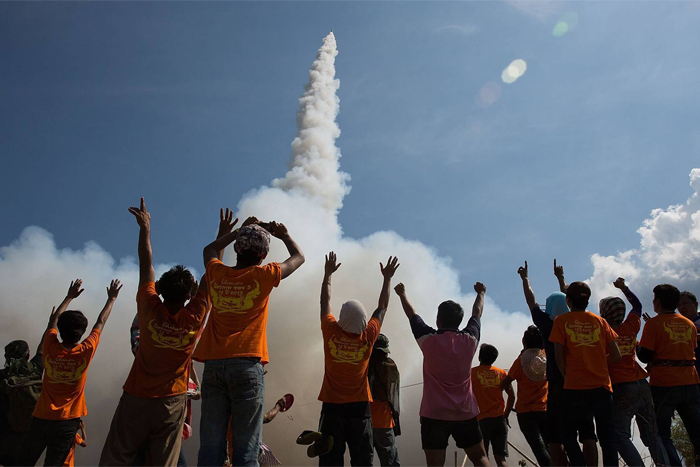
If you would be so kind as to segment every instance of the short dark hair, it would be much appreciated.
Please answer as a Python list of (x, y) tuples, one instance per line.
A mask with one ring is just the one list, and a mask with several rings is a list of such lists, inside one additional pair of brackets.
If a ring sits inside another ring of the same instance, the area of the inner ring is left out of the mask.
[(661, 284), (654, 287), (653, 291), (655, 299), (659, 300), (663, 309), (668, 310), (675, 310), (677, 307), (680, 300), (681, 294), (678, 288), (670, 284)]
[(492, 365), (497, 358), (499, 354), (497, 349), (492, 345), (484, 343), (480, 346), (479, 355), (479, 362), (483, 365)]
[(689, 299), (692, 302), (696, 304), (698, 303), (698, 301), (696, 297), (692, 292), (688, 291), (684, 291), (680, 293), (680, 295), (679, 299), (685, 297)]
[(441, 303), (438, 307), (438, 311), (437, 318), (440, 322), (440, 327), (451, 328), (458, 328), (464, 317), (464, 312), (461, 306), (458, 303), (448, 300)]
[(251, 265), (260, 264), (265, 257), (266, 256), (260, 254), (254, 250), (245, 250), (241, 252), (236, 252), (237, 258), (237, 263), (245, 265)]
[(63, 342), (74, 343), (78, 343), (88, 327), (88, 320), (82, 312), (77, 310), (67, 310), (60, 315), (57, 322), (57, 326), (62, 340)]
[(566, 296), (571, 302), (571, 308), (577, 310), (585, 310), (588, 306), (589, 301), (591, 294), (591, 289), (586, 282), (576, 281), (568, 285), (566, 292)]
[(175, 303), (183, 302), (190, 297), (196, 280), (190, 271), (182, 265), (177, 265), (172, 268), (163, 274), (159, 280), (159, 290), (161, 294), (166, 302)]
[(524, 333), (523, 338), (523, 343), (526, 348), (536, 348), (543, 349), (543, 338), (541, 333), (539, 329), (534, 325), (530, 325)]

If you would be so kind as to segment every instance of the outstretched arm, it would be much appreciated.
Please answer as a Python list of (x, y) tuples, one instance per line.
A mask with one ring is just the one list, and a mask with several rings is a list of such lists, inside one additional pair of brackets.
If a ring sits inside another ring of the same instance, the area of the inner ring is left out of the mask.
[[(239, 218), (233, 219), (233, 211), (228, 208), (224, 211), (222, 207), (220, 210), (220, 219), (219, 228), (217, 236), (217, 239), (229, 234), (233, 231), (233, 227), (235, 226)], [(224, 255), (225, 247), (217, 251), (217, 259), (223, 260)], [(205, 268), (207, 263), (205, 260)]]
[(642, 316), (642, 305), (638, 298), (630, 290), (625, 283), (625, 279), (620, 277), (613, 282), (614, 286), (622, 291), (632, 306), (629, 314), (635, 314), (640, 317)]
[(151, 242), (151, 229), (150, 224), (151, 216), (146, 208), (144, 199), (142, 196), (139, 208), (131, 207), (128, 209), (131, 214), (135, 216), (137, 223), (140, 227), (138, 248), (139, 264), (139, 271), (140, 275), (139, 286), (145, 283), (155, 281), (155, 271), (153, 267), (153, 258)]
[[(222, 260), (225, 248), (236, 240), (238, 229), (232, 230), (238, 221), (238, 217), (233, 221), (233, 212), (227, 208), (224, 213), (223, 207), (220, 211), (220, 219), (219, 230), (217, 235), (217, 239), (206, 246), (203, 251), (203, 258), (205, 269), (211, 259), (217, 259)], [(258, 223), (257, 219), (251, 217), (242, 225), (244, 226), (250, 223)]]
[(290, 256), (287, 260), (280, 264), (281, 272), (281, 278), (284, 279), (290, 275), (300, 267), (305, 261), (305, 257), (299, 245), (293, 240), (284, 224), (273, 221), (267, 225), (271, 234), (284, 242)]
[(400, 299), (404, 312), (409, 320), (410, 321), (415, 314), (416, 316), (416, 311), (412, 305), (409, 301), (406, 294), (405, 287), (403, 283), (399, 283), (394, 289)]
[(56, 329), (58, 319), (62, 313), (66, 311), (72, 300), (78, 297), (85, 290), (81, 288), (82, 284), (82, 279), (77, 279), (71, 282), (69, 289), (64, 299), (56, 310), (55, 306), (52, 311), (47, 329)]
[(372, 318), (377, 318), (382, 324), (389, 304), (391, 279), (400, 265), (397, 257), (392, 257), (390, 256), (385, 267), (381, 262), (380, 265), (380, 269), (383, 276), (383, 283), (378, 302), (378, 308), (373, 314)]
[(563, 266), (558, 266), (555, 258), (554, 261), (554, 275), (555, 275), (557, 279), (559, 284), (560, 290), (562, 293), (566, 293), (567, 287), (568, 287), (565, 280)]
[(534, 292), (531, 287), (528, 275), (528, 265), (526, 260), (523, 266), (519, 267), (517, 272), (520, 276), (522, 280), (523, 288), (524, 293), (528, 308), (530, 310), (537, 305)]
[(122, 287), (119, 280), (115, 279), (116, 280), (112, 280), (110, 285), (107, 289), (107, 293), (108, 297), (104, 307), (100, 313), (94, 326), (93, 325), (93, 330), (97, 330), (102, 331), (111, 313), (114, 304)]
[(327, 315), (332, 314), (331, 301), (331, 278), (333, 273), (340, 267), (342, 263), (337, 263), (337, 258), (335, 253), (332, 250), (325, 258), (324, 276), (321, 291), (321, 312), (320, 316), (322, 320)]
[(480, 319), (483, 313), (484, 300), (485, 296), (486, 288), (484, 284), (480, 282), (475, 282), (474, 289), (477, 294), (472, 310), (472, 317)]

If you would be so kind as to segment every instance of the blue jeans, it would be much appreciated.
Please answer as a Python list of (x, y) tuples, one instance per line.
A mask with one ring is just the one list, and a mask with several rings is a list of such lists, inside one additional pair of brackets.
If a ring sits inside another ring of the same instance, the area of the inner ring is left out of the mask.
[(650, 387), (646, 379), (633, 382), (620, 383), (613, 385), (613, 396), (615, 415), (615, 427), (618, 450), (625, 463), (631, 467), (643, 466), (643, 460), (631, 440), (631, 426), (632, 418), (635, 417), (641, 440), (649, 450), (653, 459), (657, 465), (670, 465), (666, 450), (658, 433)]
[[(658, 431), (665, 447), (671, 466), (681, 466), (681, 461), (671, 438), (671, 422), (674, 412), (677, 411), (681, 418), (696, 453), (700, 452), (700, 391), (697, 384), (665, 387), (659, 386), (651, 386), (651, 391), (657, 416)], [(687, 458), (686, 465), (692, 465), (693, 460)], [(700, 465), (700, 460), (695, 460), (694, 465)]]
[(373, 428), (373, 444), (379, 458), (381, 467), (396, 467), (400, 466), (398, 452), (395, 442), (394, 428), (385, 429), (381, 428)]
[(242, 358), (206, 360), (202, 380), (202, 396), (200, 430), (200, 448), (198, 456), (198, 466), (210, 466), (221, 467), (225, 462), (227, 443), (227, 429), (230, 423), (232, 434), (232, 454), (231, 463), (235, 466), (258, 466), (258, 457), (262, 435), (262, 427), (264, 415), (264, 391), (263, 368), (258, 359)]

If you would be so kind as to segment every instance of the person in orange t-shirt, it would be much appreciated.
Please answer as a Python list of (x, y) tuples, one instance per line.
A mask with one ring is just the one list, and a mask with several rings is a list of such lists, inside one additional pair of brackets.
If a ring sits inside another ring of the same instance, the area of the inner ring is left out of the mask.
[(399, 457), (395, 438), (401, 434), (399, 421), (400, 409), (400, 376), (397, 366), (393, 359), (389, 357), (389, 340), (384, 334), (380, 334), (373, 348), (369, 364), (368, 379), (373, 400), (370, 405), (373, 433), (373, 444), (379, 458), (381, 466), (400, 466)]
[(206, 281), (203, 277), (198, 287), (193, 274), (183, 266), (178, 265), (165, 272), (156, 283), (151, 242), (151, 214), (146, 210), (145, 201), (141, 198), (140, 207), (130, 207), (129, 212), (134, 216), (139, 227), (138, 253), (139, 259), (139, 288), (136, 296), (138, 323), (141, 333), (134, 361), (123, 388), (124, 392), (116, 409), (100, 458), (100, 465), (132, 465), (140, 449), (146, 444), (153, 465), (175, 466), (179, 457), (186, 412), (187, 392), (192, 352), (209, 306), (209, 301), (206, 289)]
[(508, 406), (512, 407), (515, 395), (511, 386), (502, 387), (503, 382), (507, 376), (507, 372), (502, 369), (492, 366), (498, 356), (498, 350), (494, 346), (485, 343), (480, 346), (478, 358), (480, 365), (472, 368), (471, 373), (472, 388), (479, 407), (479, 413), (477, 417), (482, 434), (485, 451), (488, 457), (489, 448), (491, 444), (495, 463), (502, 467), (507, 465), (506, 460), (508, 453), (507, 437), (509, 424), (507, 418), (504, 414), (506, 405), (503, 398), (503, 389), (508, 395)]
[[(538, 327), (530, 325), (523, 335), (522, 342), (524, 349), (512, 365), (502, 383), (504, 389), (509, 388), (514, 380), (517, 384), (517, 397), (515, 405), (519, 427), (537, 460), (538, 464), (544, 467), (553, 465), (550, 454), (545, 443), (548, 385), (545, 375), (547, 363), (543, 343), (542, 335)], [(505, 410), (506, 421), (514, 405), (510, 398)]]
[[(697, 344), (697, 333), (694, 323), (675, 311), (680, 299), (680, 292), (675, 286), (668, 284), (660, 284), (653, 289), (654, 294), (653, 305), (656, 316), (646, 321), (637, 352), (638, 358), (649, 366), (651, 392), (657, 416), (658, 431), (665, 447), (671, 465), (680, 467), (681, 461), (671, 438), (671, 424), (673, 415), (677, 410), (696, 453), (700, 453), (700, 391), (698, 387), (698, 376), (695, 366), (695, 351)], [(700, 458), (696, 458), (695, 465), (700, 465)]]
[[(198, 466), (222, 466), (225, 460), (227, 426), (232, 427), (232, 464), (238, 466), (255, 466), (258, 458), (264, 413), (264, 392), (263, 365), (269, 362), (266, 334), (269, 296), (272, 290), (304, 263), (304, 255), (283, 224), (275, 222), (264, 223), (253, 217), (248, 218), (240, 229), (232, 230), (238, 220), (233, 220), (232, 211), (222, 212), (218, 239), (206, 246), (203, 251), (207, 288), (212, 304), (212, 311), (193, 356), (195, 360), (204, 361)], [(291, 256), (283, 262), (261, 265), (269, 251), (270, 235), (282, 240)], [(227, 266), (222, 261), (225, 247), (235, 241), (234, 247), (237, 257), (235, 266)]]
[(74, 467), (75, 450), (77, 444), (82, 447), (87, 447), (87, 438), (85, 428), (85, 424), (83, 420), (80, 421), (79, 431), (75, 433), (75, 437), (70, 451), (63, 464), (64, 467)]
[(657, 429), (651, 392), (647, 379), (647, 374), (636, 361), (635, 354), (638, 333), (641, 327), (642, 304), (626, 285), (624, 278), (619, 278), (612, 284), (624, 293), (633, 307), (625, 319), (626, 306), (621, 298), (612, 296), (601, 299), (599, 303), (600, 314), (618, 335), (617, 342), (622, 358), (620, 362), (608, 365), (613, 391), (613, 398), (615, 410), (615, 428), (619, 453), (628, 466), (643, 466), (643, 460), (632, 442), (631, 423), (635, 416), (641, 440), (649, 450), (657, 465), (668, 465), (669, 461), (663, 444)]
[[(377, 308), (368, 323), (366, 310), (358, 300), (349, 300), (342, 305), (338, 320), (333, 316), (331, 304), (331, 276), (341, 267), (334, 252), (330, 252), (326, 257), (321, 293), (321, 303), (320, 314), (324, 353), (324, 379), (318, 399), (323, 403), (319, 425), (323, 439), (310, 447), (308, 454), (313, 457), (319, 455), (319, 466), (343, 465), (346, 443), (349, 449), (352, 465), (373, 465), (373, 435), (370, 406), (372, 399), (368, 378), (368, 367), (370, 358), (389, 304), (391, 279), (399, 266), (397, 257), (389, 257), (386, 267), (380, 263), (383, 280)], [(332, 446), (329, 452), (319, 452), (318, 446), (328, 447), (332, 437)]]
[(570, 283), (566, 290), (566, 301), (571, 311), (556, 317), (549, 340), (555, 345), (555, 353), (557, 364), (564, 378), (564, 389), (561, 414), (561, 434), (571, 466), (587, 465), (576, 437), (577, 431), (576, 420), (582, 418), (586, 412), (592, 413), (595, 419), (596, 429), (603, 455), (603, 465), (608, 466), (618, 465), (618, 453), (614, 427), (612, 389), (607, 363), (618, 363), (621, 359), (620, 351), (615, 341), (618, 336), (604, 319), (586, 310), (591, 294), (589, 286), (583, 282)]
[(46, 448), (45, 465), (62, 465), (69, 453), (80, 425), (81, 417), (87, 415), (84, 392), (88, 369), (97, 348), (102, 330), (108, 319), (121, 289), (120, 280), (113, 280), (107, 290), (108, 299), (88, 337), (80, 342), (87, 328), (88, 320), (81, 311), (67, 309), (70, 303), (82, 293), (82, 280), (77, 279), (71, 283), (67, 295), (57, 309), (53, 309), (43, 340), (44, 371), (42, 392), (37, 402), (29, 430), (22, 443), (18, 457), (18, 465), (34, 466)]

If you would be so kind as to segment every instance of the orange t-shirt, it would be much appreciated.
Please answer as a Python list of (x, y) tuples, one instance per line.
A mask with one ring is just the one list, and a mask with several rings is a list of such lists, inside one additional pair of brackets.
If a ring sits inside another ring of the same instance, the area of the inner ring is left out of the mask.
[(524, 373), (520, 355), (514, 362), (508, 372), (511, 379), (517, 382), (517, 394), (515, 406), (516, 413), (537, 412), (546, 411), (547, 405), (548, 383), (546, 379), (538, 382), (532, 380)]
[(650, 385), (657, 386), (679, 386), (699, 383), (698, 375), (694, 365), (673, 367), (669, 366), (652, 366), (655, 360), (678, 360), (695, 361), (695, 349), (697, 345), (697, 333), (695, 325), (690, 320), (677, 313), (673, 314), (660, 314), (648, 320), (645, 324), (640, 343), (641, 346), (654, 352), (650, 374)]
[(83, 440), (79, 433), (76, 433), (74, 440), (68, 455), (64, 461), (63, 467), (74, 467), (74, 456), (76, 445), (82, 444)]
[(612, 384), (638, 381), (647, 378), (647, 374), (638, 363), (636, 359), (636, 337), (641, 327), (641, 318), (636, 314), (630, 313), (620, 327), (615, 331), (618, 335), (616, 342), (619, 348), (622, 358), (620, 362), (608, 365), (610, 377)]
[(380, 333), (381, 324), (377, 318), (370, 319), (365, 330), (360, 334), (347, 333), (341, 329), (333, 315), (329, 314), (322, 318), (321, 327), (324, 341), (325, 369), (323, 384), (318, 399), (323, 402), (340, 404), (344, 403), (372, 401), (368, 378), (368, 368), (373, 346)]
[(278, 286), (281, 280), (281, 269), (278, 263), (270, 263), (264, 266), (254, 266), (243, 269), (236, 269), (227, 266), (217, 259), (212, 259), (208, 264), (206, 270), (206, 278), (212, 305), (212, 310), (199, 342), (192, 357), (198, 361), (242, 357), (260, 357), (263, 364), (269, 363), (266, 334), (269, 296), (273, 288)]
[(101, 331), (93, 329), (87, 338), (72, 349), (68, 349), (59, 342), (57, 329), (49, 329), (45, 334), (43, 344), (44, 365), (43, 388), (33, 413), (35, 417), (48, 420), (63, 420), (77, 418), (87, 415), (84, 392), (88, 368), (98, 346)]
[(372, 424), (373, 428), (380, 429), (390, 429), (395, 426), (390, 404), (386, 401), (372, 401), (370, 405)]
[(604, 387), (612, 393), (612, 388), (607, 363), (607, 351), (609, 343), (614, 341), (618, 336), (604, 319), (599, 316), (588, 311), (583, 312), (571, 312), (560, 315), (555, 318), (549, 340), (554, 343), (561, 344), (564, 348), (564, 354), (566, 365), (564, 388), (580, 390)]
[(138, 314), (138, 322), (140, 333), (139, 346), (128, 377), (123, 387), (124, 391), (137, 397), (150, 398), (169, 397), (186, 393), (191, 355), (210, 304), (207, 292), (200, 289), (184, 308), (172, 315), (156, 293), (154, 282), (148, 282), (140, 286), (136, 297)]
[(472, 388), (478, 404), (479, 412), (477, 419), (480, 420), (504, 415), (505, 405), (501, 384), (507, 375), (505, 370), (489, 365), (480, 365), (471, 369), (471, 374)]

